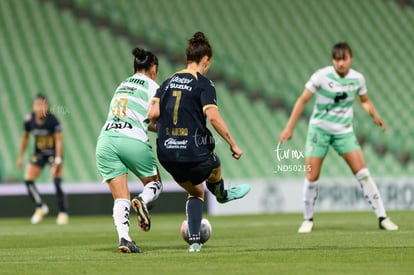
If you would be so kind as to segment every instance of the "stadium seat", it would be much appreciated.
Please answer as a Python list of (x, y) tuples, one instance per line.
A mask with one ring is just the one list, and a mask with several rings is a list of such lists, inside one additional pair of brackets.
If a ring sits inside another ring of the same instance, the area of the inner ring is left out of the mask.
[[(318, 68), (330, 63), (329, 46), (340, 39), (349, 41), (354, 51), (354, 67), (365, 74), (370, 96), (381, 115), (388, 124), (389, 132), (383, 134), (360, 107), (355, 107), (355, 127), (358, 134), (363, 136), (366, 141), (363, 149), (373, 173), (381, 175), (404, 173), (414, 176), (413, 160), (405, 166), (398, 162), (397, 156), (406, 150), (414, 160), (411, 106), (414, 96), (410, 91), (412, 81), (410, 48), (414, 15), (414, 9), (402, 9), (393, 1), (371, 2), (349, 0), (345, 7), (340, 1), (318, 0), (305, 1), (267, 0), (255, 2), (255, 9), (251, 9), (251, 1), (241, 0), (189, 2), (188, 7), (192, 12), (175, 8), (176, 2), (167, 0), (147, 1), (96, 1), (74, 0), (75, 10), (59, 9), (55, 1), (0, 1), (0, 29), (2, 34), (0, 52), (4, 66), (0, 68), (4, 81), (0, 82), (0, 88), (6, 92), (0, 106), (9, 119), (3, 120), (8, 131), (0, 145), (5, 165), (5, 179), (16, 179), (21, 173), (13, 169), (18, 148), (16, 141), (20, 140), (23, 117), (30, 109), (33, 96), (40, 91), (46, 94), (65, 127), (65, 162), (67, 167), (66, 178), (70, 181), (94, 181), (99, 179), (94, 163), (94, 146), (114, 89), (120, 81), (132, 72), (131, 51), (132, 46), (141, 46), (159, 50), (160, 64), (159, 82), (184, 65), (182, 61), (173, 64), (172, 56), (184, 56), (185, 41), (196, 31), (205, 31), (214, 47), (214, 61), (211, 71), (219, 73), (220, 79), (216, 83), (222, 113), (245, 153), (242, 159), (234, 161), (225, 144), (217, 144), (217, 149), (226, 167), (226, 176), (233, 178), (273, 177), (275, 161), (273, 151), (280, 133), (288, 119), (290, 111), (310, 75)], [(295, 149), (304, 147), (308, 118), (313, 108), (307, 106), (304, 118), (299, 121), (292, 140), (284, 146)], [(349, 175), (348, 169), (339, 161), (325, 161), (324, 174), (330, 176)], [(88, 9), (93, 18), (105, 18), (110, 26), (99, 26), (96, 21), (76, 17), (76, 8)], [(112, 30), (117, 26), (125, 26), (127, 36), (121, 36)], [(139, 37), (143, 45), (130, 45), (134, 37)], [(387, 151), (385, 155), (379, 154), (377, 148), (385, 144)], [(278, 109), (269, 109), (270, 101), (278, 102)], [(338, 158), (330, 151), (328, 158)]]

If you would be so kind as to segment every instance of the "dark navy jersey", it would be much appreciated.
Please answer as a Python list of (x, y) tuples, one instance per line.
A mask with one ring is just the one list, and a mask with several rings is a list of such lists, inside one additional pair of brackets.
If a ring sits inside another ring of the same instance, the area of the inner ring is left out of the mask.
[(61, 126), (57, 118), (53, 114), (49, 113), (46, 116), (42, 124), (37, 124), (34, 113), (30, 113), (32, 114), (27, 115), (25, 119), (24, 126), (24, 130), (32, 134), (35, 138), (35, 154), (40, 153), (46, 155), (55, 155), (55, 139), (54, 134), (57, 132), (61, 132), (62, 130)]
[(160, 161), (171, 162), (198, 162), (206, 160), (214, 149), (214, 139), (206, 124), (205, 110), (210, 107), (217, 108), (216, 92), (213, 82), (197, 72), (188, 70), (183, 70), (176, 73), (164, 82), (157, 91), (154, 100), (159, 100), (160, 108), (160, 115), (157, 121), (157, 154)]

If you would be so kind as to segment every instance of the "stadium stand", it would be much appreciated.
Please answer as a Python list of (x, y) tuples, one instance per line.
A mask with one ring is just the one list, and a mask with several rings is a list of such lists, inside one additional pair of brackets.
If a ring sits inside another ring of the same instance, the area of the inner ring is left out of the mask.
[[(192, 2), (162, 0), (157, 2), (145, 1), (117, 1), (127, 16), (124, 25), (131, 26), (143, 26), (140, 30), (148, 34), (147, 38), (154, 44), (164, 43), (167, 53), (173, 53), (182, 49), (179, 41), (185, 41), (188, 35), (201, 26), (215, 44), (216, 66), (227, 79), (239, 79), (243, 84), (244, 89), (256, 96), (259, 94), (270, 102), (281, 102), (286, 106), (292, 106), (303, 83), (316, 68), (320, 67), (323, 60), (329, 61), (329, 48), (320, 45), (330, 45), (336, 40), (347, 39), (354, 47), (356, 68), (364, 72), (367, 77), (369, 88), (381, 109), (387, 110), (390, 102), (399, 106), (413, 99), (411, 93), (392, 93), (388, 92), (397, 89), (403, 91), (407, 89), (410, 78), (410, 69), (406, 57), (410, 43), (410, 28), (412, 24), (413, 10), (409, 9), (402, 10), (394, 1), (348, 1), (346, 6), (340, 1), (301, 1), (263, 1), (255, 4), (255, 9), (250, 9), (251, 1), (203, 1), (197, 3), (197, 9)], [(372, 143), (379, 144), (395, 155), (406, 153), (412, 158), (411, 150), (393, 145), (395, 139), (388, 134), (371, 138), (371, 135), (365, 135)], [(135, 11), (144, 11), (150, 14), (157, 14), (160, 19), (151, 21), (155, 27), (148, 28), (148, 21), (142, 21)], [(398, 112), (385, 112), (381, 113), (387, 121), (405, 120), (404, 125), (409, 114), (401, 116)], [(101, 1), (94, 1), (88, 5), (103, 5)], [(403, 136), (409, 141), (410, 133), (403, 132)], [(389, 78), (383, 76), (396, 72), (395, 77)], [(371, 133), (374, 129), (370, 127), (362, 133)], [(174, 11), (174, 16), (169, 16), (169, 11)], [(194, 14), (188, 14), (188, 10), (194, 10)], [(364, 116), (360, 110), (356, 116)], [(186, 9), (175, 8), (184, 5)], [(379, 33), (377, 29), (385, 30)], [(193, 18), (190, 24), (189, 18)]]
[[(413, 175), (414, 144), (412, 139), (414, 126), (411, 118), (410, 105), (414, 100), (414, 96), (410, 91), (413, 58), (410, 54), (411, 32), (414, 20), (414, 8), (402, 9), (393, 1), (365, 1), (350, 0), (345, 7), (341, 1), (257, 1), (253, 10), (248, 0), (174, 1), (163, 0), (153, 1), (100, 0), (96, 1), (77, 0), (69, 1), (15, 1), (7, 0), (0, 3), (0, 55), (5, 66), (0, 66), (2, 95), (1, 108), (5, 116), (3, 127), (8, 130), (0, 134), (3, 141), (0, 145), (4, 167), (3, 179), (13, 181), (21, 179), (21, 173), (14, 168), (24, 115), (30, 111), (32, 97), (41, 90), (49, 97), (51, 108), (61, 120), (65, 128), (65, 181), (100, 181), (95, 168), (94, 152), (96, 139), (107, 110), (108, 102), (116, 85), (131, 72), (130, 49), (137, 45), (154, 50), (160, 57), (160, 81), (182, 67), (186, 40), (195, 31), (202, 30), (209, 36), (214, 48), (214, 59), (211, 74), (216, 82), (220, 109), (246, 155), (237, 162), (231, 159), (227, 145), (218, 137), (216, 148), (223, 162), (225, 177), (243, 179), (272, 178), (278, 164), (275, 153), (278, 135), (286, 122), (290, 111), (305, 82), (314, 70), (330, 62), (329, 46), (338, 40), (348, 40), (354, 49), (354, 67), (366, 74), (370, 96), (389, 125), (389, 131), (384, 135), (368, 118), (361, 108), (355, 107), (355, 126), (364, 144), (364, 153), (372, 173), (381, 176)], [(331, 177), (349, 175), (349, 169), (330, 151), (323, 174)], [(297, 150), (303, 147), (307, 123), (304, 118), (299, 123), (292, 141), (282, 146), (286, 149)], [(280, 177), (296, 176), (303, 177), (300, 173), (278, 173)], [(301, 160), (288, 159), (283, 164), (302, 164)], [(305, 114), (310, 115), (311, 109), (309, 105)], [(170, 178), (163, 170), (163, 179)], [(153, 143), (156, 136), (150, 135)]]

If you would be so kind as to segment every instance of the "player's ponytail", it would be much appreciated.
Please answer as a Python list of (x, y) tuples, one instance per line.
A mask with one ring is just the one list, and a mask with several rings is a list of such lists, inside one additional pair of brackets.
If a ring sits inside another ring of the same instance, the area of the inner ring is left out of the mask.
[(143, 70), (148, 71), (149, 71), (152, 66), (156, 64), (158, 68), (158, 58), (151, 52), (143, 49), (137, 48), (132, 49), (132, 53), (134, 57), (134, 68), (135, 72)]
[(196, 32), (193, 36), (189, 41), (191, 44), (195, 44), (200, 43), (200, 44), (204, 43), (208, 43), (208, 40), (204, 34), (205, 33), (200, 32)]
[(210, 44), (206, 36), (201, 32), (196, 32), (193, 36), (193, 37), (188, 40), (188, 45), (186, 51), (186, 60), (187, 64), (191, 62), (194, 62), (199, 63), (204, 56), (211, 58), (213, 54), (211, 45)]

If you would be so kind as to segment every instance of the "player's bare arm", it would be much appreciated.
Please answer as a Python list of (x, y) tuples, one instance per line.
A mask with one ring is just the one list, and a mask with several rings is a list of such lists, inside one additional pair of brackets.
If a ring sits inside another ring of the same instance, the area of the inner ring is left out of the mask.
[(155, 132), (157, 132), (156, 123), (151, 121), (150, 120), (150, 124), (148, 126), (148, 131)]
[(147, 118), (152, 122), (150, 123), (156, 123), (157, 120), (160, 115), (159, 99), (157, 98), (153, 98), (151, 101), (150, 105), (149, 106)]
[(238, 159), (242, 156), (243, 152), (242, 151), (237, 145), (235, 141), (231, 135), (226, 124), (219, 113), (218, 108), (214, 106), (213, 106), (206, 109), (205, 113), (208, 119), (211, 124), (220, 135), (230, 146), (234, 158)]
[(288, 140), (292, 137), (295, 126), (297, 121), (303, 112), (304, 109), (306, 105), (312, 97), (313, 95), (314, 94), (307, 89), (304, 89), (304, 90), (301, 95), (297, 100), (291, 113), (289, 120), (287, 124), (282, 132), (279, 137), (279, 142), (284, 142)]
[(29, 138), (29, 132), (26, 132), (26, 130), (23, 134), (20, 147), (18, 158), (16, 164), (17, 169), (21, 169), (22, 167), (24, 153), (27, 147), (28, 142)]
[(372, 102), (369, 98), (367, 94), (363, 94), (365, 95), (360, 95), (359, 98), (361, 104), (363, 108), (373, 119), (376, 124), (381, 127), (384, 132), (386, 131), (387, 127), (385, 123), (380, 117), (377, 112)]

